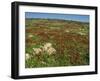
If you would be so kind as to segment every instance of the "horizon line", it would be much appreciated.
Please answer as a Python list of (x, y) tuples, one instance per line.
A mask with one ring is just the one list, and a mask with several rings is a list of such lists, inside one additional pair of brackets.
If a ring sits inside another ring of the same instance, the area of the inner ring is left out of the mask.
[(59, 20), (68, 21), (77, 22), (86, 23), (90, 23), (88, 22), (75, 20), (63, 19), (59, 19), (53, 18), (55, 19), (51, 18), (53, 19), (47, 18), (24, 18), (27, 19), (42, 19), (55, 20)]

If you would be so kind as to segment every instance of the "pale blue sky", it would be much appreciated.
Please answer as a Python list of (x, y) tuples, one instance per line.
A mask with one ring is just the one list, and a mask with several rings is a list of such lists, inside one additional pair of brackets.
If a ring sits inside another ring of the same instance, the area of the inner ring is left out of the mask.
[(89, 22), (89, 15), (80, 15), (76, 14), (78, 15), (72, 14), (63, 14), (49, 13), (45, 13), (31, 12), (25, 12), (25, 18), (39, 18), (52, 19), (57, 19), (70, 20), (84, 22)]

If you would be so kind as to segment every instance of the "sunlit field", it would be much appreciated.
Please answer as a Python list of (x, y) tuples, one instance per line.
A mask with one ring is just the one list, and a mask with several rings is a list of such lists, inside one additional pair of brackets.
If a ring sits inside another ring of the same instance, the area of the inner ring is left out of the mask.
[(76, 21), (66, 20), (50, 19), (32, 18), (26, 18), (25, 23), (26, 30), (25, 31), (26, 35), (25, 33), (25, 66), (26, 68), (43, 67), (51, 67), (68, 66), (76, 66), (85, 65), (89, 65), (89, 23), (85, 23)]

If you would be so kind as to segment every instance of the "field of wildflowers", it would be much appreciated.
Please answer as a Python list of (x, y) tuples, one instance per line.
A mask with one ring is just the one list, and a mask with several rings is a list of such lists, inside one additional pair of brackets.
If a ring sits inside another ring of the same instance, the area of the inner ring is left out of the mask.
[(26, 34), (25, 35), (25, 66), (26, 68), (43, 67), (51, 67), (68, 66), (76, 66), (85, 65), (89, 65), (89, 23), (86, 23), (74, 21), (63, 20), (49, 19), (37, 19), (33, 18), (35, 19), (26, 19), (25, 22), (26, 29), (25, 30)]

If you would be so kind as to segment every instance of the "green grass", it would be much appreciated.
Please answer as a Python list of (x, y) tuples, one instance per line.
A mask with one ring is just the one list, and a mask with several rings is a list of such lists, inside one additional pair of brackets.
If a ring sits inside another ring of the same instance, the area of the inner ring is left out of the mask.
[[(25, 53), (28, 53), (30, 56), (30, 58), (26, 60), (25, 61), (25, 66), (26, 68), (43, 67), (49, 67), (66, 66), (76, 66), (85, 65), (89, 65), (89, 23), (85, 23), (73, 21), (62, 20), (58, 20), (42, 19), (26, 19), (25, 23), (26, 25), (26, 42)], [(39, 48), (45, 44), (46, 43), (51, 43), (53, 47), (56, 51), (56, 53), (51, 55), (47, 54), (49, 53), (43, 52), (42, 54), (34, 55), (33, 52), (33, 48)], [(29, 35), (32, 35), (30, 38)]]

